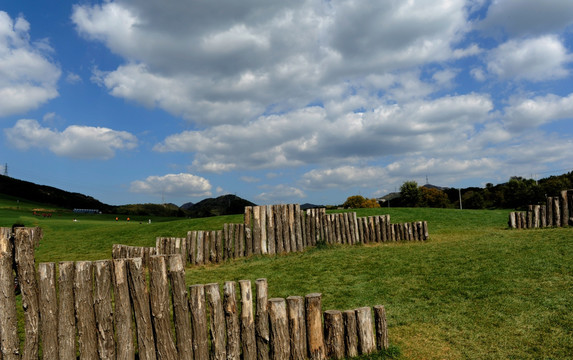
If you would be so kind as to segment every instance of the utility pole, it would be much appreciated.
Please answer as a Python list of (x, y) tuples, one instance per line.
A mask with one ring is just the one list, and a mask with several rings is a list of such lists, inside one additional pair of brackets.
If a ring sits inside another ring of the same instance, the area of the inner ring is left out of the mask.
[(9, 164), (5, 163), (4, 170), (4, 176), (8, 176), (8, 165)]
[(461, 188), (459, 188), (459, 201), (460, 211), (462, 208), (462, 199), (461, 192)]

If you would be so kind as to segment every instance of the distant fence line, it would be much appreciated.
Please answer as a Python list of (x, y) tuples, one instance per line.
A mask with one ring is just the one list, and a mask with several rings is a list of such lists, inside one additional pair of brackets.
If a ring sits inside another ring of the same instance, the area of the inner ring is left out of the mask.
[(423, 241), (429, 238), (427, 222), (422, 221), (394, 224), (390, 223), (390, 215), (359, 217), (354, 212), (326, 214), (325, 208), (302, 210), (298, 204), (251, 206), (245, 208), (244, 224), (224, 224), (223, 230), (207, 231), (189, 231), (186, 237), (157, 237), (155, 247), (142, 247), (113, 244), (112, 258), (123, 258), (142, 257), (146, 266), (150, 256), (164, 254), (182, 254), (187, 264), (198, 265), (221, 262), (228, 259), (268, 254), (272, 255), (302, 251), (310, 246), (314, 246), (321, 241), (327, 244), (362, 244), (397, 241)]
[(510, 212), (508, 223), (509, 227), (518, 229), (531, 228), (560, 227), (564, 227), (569, 225), (573, 225), (573, 190), (562, 190), (558, 196), (554, 197), (547, 197), (546, 204), (538, 205), (529, 205), (527, 211), (523, 212)]
[[(378, 349), (388, 349), (388, 330), (384, 306), (365, 307), (344, 311), (330, 310), (322, 312), (322, 295), (318, 293), (284, 298), (268, 298), (267, 279), (256, 279), (254, 294), (250, 280), (234, 281), (225, 281), (222, 292), (218, 283), (186, 286), (184, 263), (181, 255), (150, 256), (148, 273), (143, 267), (142, 258), (89, 261), (39, 263), (36, 271), (34, 252), (37, 237), (32, 228), (17, 228), (14, 237), (10, 228), (0, 228), (0, 357), (5, 360), (36, 359), (64, 359), (93, 359), (160, 360), (164, 359), (270, 360), (310, 359), (315, 360), (336, 359), (371, 353)], [(19, 341), (17, 304), (14, 288), (14, 263), (21, 286), (24, 318), (24, 341)]]

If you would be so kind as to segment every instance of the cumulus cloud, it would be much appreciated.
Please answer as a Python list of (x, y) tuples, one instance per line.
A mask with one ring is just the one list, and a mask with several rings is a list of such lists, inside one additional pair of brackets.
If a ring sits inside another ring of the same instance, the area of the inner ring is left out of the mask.
[(572, 60), (571, 56), (560, 40), (555, 35), (548, 35), (530, 39), (518, 40), (510, 40), (502, 44), (488, 55), (488, 59), (487, 68), (489, 72), (503, 79), (522, 79), (536, 82), (563, 78), (569, 75), (567, 64)]
[(515, 132), (521, 132), (554, 121), (573, 117), (573, 94), (563, 97), (552, 94), (530, 98), (518, 98), (512, 99), (509, 106), (504, 109), (504, 122), (508, 129)]
[(384, 105), (368, 111), (344, 114), (334, 119), (329, 118), (329, 107), (310, 107), (279, 115), (264, 116), (246, 125), (221, 125), (204, 130), (184, 132), (170, 136), (154, 147), (157, 152), (189, 152), (195, 154), (194, 167), (200, 170), (221, 172), (233, 170), (238, 167), (253, 169), (274, 168), (333, 162), (364, 158), (371, 158), (403, 153), (412, 153), (437, 147), (445, 149), (465, 140), (474, 130), (475, 124), (486, 121), (493, 106), (491, 100), (486, 96), (472, 94), (440, 98), (432, 101), (415, 101), (401, 105)]
[(142, 193), (156, 195), (170, 195), (196, 197), (211, 196), (212, 194), (211, 190), (212, 186), (208, 180), (199, 176), (187, 173), (181, 173), (177, 174), (169, 174), (162, 176), (150, 176), (143, 180), (133, 181), (130, 186), (130, 191), (136, 193)]
[(491, 32), (496, 32), (503, 31), (510, 35), (519, 37), (529, 35), (543, 34), (560, 31), (573, 23), (571, 15), (573, 12), (573, 2), (566, 0), (547, 0), (543, 1), (531, 0), (505, 0), (501, 1), (493, 1), (487, 11), (486, 18), (481, 22), (477, 24), (477, 28)]
[[(367, 6), (353, 1), (319, 3), (304, 1), (285, 2), (252, 0), (235, 3), (214, 3), (174, 1), (160, 7), (149, 1), (116, 0), (94, 5), (76, 5), (71, 18), (79, 33), (87, 39), (101, 42), (113, 52), (125, 59), (125, 64), (116, 68), (98, 72), (96, 78), (112, 95), (138, 102), (149, 107), (157, 107), (203, 126), (226, 124), (247, 123), (267, 113), (279, 113), (306, 106), (311, 101), (340, 101), (340, 95), (361, 86), (364, 78), (374, 74), (409, 71), (428, 62), (445, 61), (478, 54), (481, 50), (474, 44), (458, 46), (460, 37), (469, 30), (465, 19), (466, 13), (464, 0), (456, 0), (441, 4), (424, 0), (405, 2), (384, 1)], [(451, 79), (451, 75), (445, 72), (437, 76), (438, 81)], [(415, 86), (412, 90), (426, 87)]]
[(291, 186), (283, 184), (272, 186), (265, 186), (259, 187), (264, 190), (264, 191), (255, 196), (255, 199), (260, 202), (268, 204), (276, 203), (280, 203), (291, 202), (305, 198), (306, 194), (301, 189)]
[(0, 117), (22, 113), (35, 108), (58, 96), (57, 82), (61, 74), (59, 67), (52, 62), (49, 55), (51, 50), (46, 41), (30, 42), (30, 24), (21, 16), (13, 20), (6, 12), (0, 10)]
[(37, 121), (32, 119), (22, 119), (17, 121), (13, 128), (4, 129), (7, 140), (10, 144), (18, 149), (25, 150), (32, 148), (48, 149), (56, 155), (66, 157), (78, 159), (108, 159), (114, 157), (116, 150), (128, 150), (137, 147), (137, 138), (129, 132), (112, 130), (107, 128), (99, 127), (79, 126), (75, 125), (67, 127), (64, 131), (60, 131), (44, 127)]

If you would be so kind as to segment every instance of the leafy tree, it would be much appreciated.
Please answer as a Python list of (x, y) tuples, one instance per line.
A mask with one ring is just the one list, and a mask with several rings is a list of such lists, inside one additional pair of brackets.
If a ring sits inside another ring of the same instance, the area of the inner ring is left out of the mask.
[(416, 181), (405, 181), (400, 188), (400, 193), (401, 201), (405, 206), (412, 207), (418, 206), (420, 202), (421, 196), (421, 192)]
[(424, 207), (445, 208), (449, 206), (449, 200), (447, 195), (445, 192), (435, 188), (431, 188), (421, 187), (420, 190), (420, 196), (421, 198), (420, 205)]
[(367, 199), (360, 195), (355, 195), (347, 198), (347, 199), (343, 205), (344, 208), (375, 208), (380, 207), (380, 206), (376, 200), (377, 199)]

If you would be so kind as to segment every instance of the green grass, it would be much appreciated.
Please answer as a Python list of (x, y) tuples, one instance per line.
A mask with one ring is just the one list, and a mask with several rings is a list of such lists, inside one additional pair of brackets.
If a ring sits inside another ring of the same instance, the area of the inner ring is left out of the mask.
[[(399, 243), (354, 246), (329, 246), (289, 255), (235, 260), (222, 264), (187, 269), (187, 284), (246, 279), (268, 278), (270, 297), (282, 297), (319, 292), (323, 293), (323, 309), (350, 309), (361, 306), (385, 305), (388, 318), (392, 358), (415, 359), (569, 359), (573, 350), (573, 228), (533, 230), (508, 230), (506, 224), (508, 211), (382, 208), (357, 210), (359, 216), (390, 213), (392, 222), (428, 220), (431, 239), (427, 242)], [(49, 219), (33, 217), (28, 211), (13, 209), (0, 200), (0, 226), (9, 226), (15, 221), (44, 228), (45, 236), (37, 252), (37, 261), (92, 260), (110, 257), (112, 243), (153, 246), (156, 236), (183, 236), (191, 229), (221, 229), (223, 222), (241, 222), (242, 215), (204, 219), (152, 219), (152, 225), (146, 224), (147, 218), (116, 222), (114, 216), (77, 216), (78, 222), (73, 222), (74, 215), (64, 212)], [(384, 358), (378, 355), (369, 358)]]

